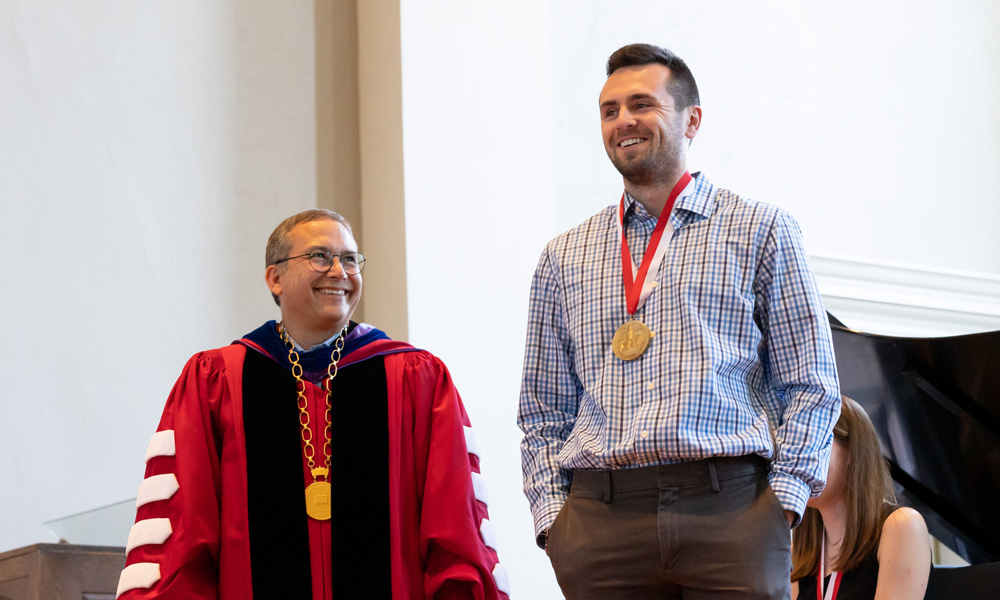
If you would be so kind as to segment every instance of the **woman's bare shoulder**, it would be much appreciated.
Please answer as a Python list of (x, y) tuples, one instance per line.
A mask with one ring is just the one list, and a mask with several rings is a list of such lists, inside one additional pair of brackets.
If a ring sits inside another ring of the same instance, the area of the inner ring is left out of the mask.
[(928, 531), (926, 523), (920, 513), (913, 509), (908, 507), (900, 507), (891, 513), (887, 518), (883, 526), (882, 537), (884, 542), (886, 537), (917, 540), (926, 541)]
[(879, 564), (878, 585), (875, 598), (879, 600), (916, 600), (924, 597), (931, 565), (931, 553), (930, 540), (926, 524), (922, 516), (915, 510), (903, 507), (894, 511), (889, 515), (884, 523), (877, 556)]

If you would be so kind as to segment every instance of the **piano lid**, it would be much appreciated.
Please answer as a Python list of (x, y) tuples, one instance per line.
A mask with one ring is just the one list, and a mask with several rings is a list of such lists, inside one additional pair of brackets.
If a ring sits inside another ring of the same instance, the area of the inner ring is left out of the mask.
[(907, 501), (924, 514), (932, 534), (971, 563), (1000, 561), (1000, 331), (941, 338), (904, 338), (869, 334), (848, 329), (831, 315), (831, 324), (842, 393), (856, 400), (868, 412), (879, 436), (893, 476)]

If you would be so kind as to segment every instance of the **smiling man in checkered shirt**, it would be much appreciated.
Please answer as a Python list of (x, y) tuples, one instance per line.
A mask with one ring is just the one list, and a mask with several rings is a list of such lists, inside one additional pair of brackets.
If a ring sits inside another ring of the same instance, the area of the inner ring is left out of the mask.
[(538, 542), (549, 555), (566, 598), (784, 598), (789, 596), (789, 528), (799, 521), (808, 498), (819, 494), (825, 482), (833, 425), (839, 413), (839, 388), (829, 327), (796, 221), (784, 211), (713, 186), (703, 174), (687, 172), (687, 148), (701, 126), (702, 112), (694, 78), (685, 63), (670, 51), (642, 43), (619, 48), (607, 61), (608, 78), (599, 99), (603, 139), (609, 158), (625, 179), (623, 199), (549, 242), (533, 277), (518, 422), (525, 435), (521, 446), (525, 492), (531, 505)]

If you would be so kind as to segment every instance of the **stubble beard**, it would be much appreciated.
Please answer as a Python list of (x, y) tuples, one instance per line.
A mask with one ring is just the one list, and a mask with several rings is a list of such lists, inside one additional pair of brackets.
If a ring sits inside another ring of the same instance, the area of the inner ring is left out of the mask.
[(658, 151), (653, 150), (643, 156), (635, 157), (630, 160), (626, 160), (613, 153), (611, 159), (613, 164), (626, 181), (637, 186), (647, 186), (658, 181), (671, 178), (680, 164), (680, 156), (678, 150), (674, 148), (663, 148)]
[[(660, 139), (662, 145), (658, 147), (652, 147), (643, 155), (634, 157), (630, 160), (625, 160), (615, 152), (610, 153), (611, 162), (627, 182), (636, 186), (646, 186), (659, 182), (672, 183), (671, 179), (678, 175), (677, 171), (682, 167), (685, 139), (683, 125), (683, 114), (678, 114), (668, 127), (666, 136)], [(650, 133), (648, 138), (651, 143), (654, 138)]]

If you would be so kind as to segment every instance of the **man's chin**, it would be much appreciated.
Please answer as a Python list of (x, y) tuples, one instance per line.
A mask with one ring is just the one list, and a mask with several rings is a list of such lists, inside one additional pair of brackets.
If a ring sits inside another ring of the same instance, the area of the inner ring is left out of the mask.
[(650, 179), (650, 170), (648, 165), (644, 163), (627, 163), (615, 162), (614, 165), (623, 178), (635, 184), (641, 184)]
[(625, 180), (635, 185), (649, 185), (660, 179), (662, 175), (667, 175), (673, 172), (675, 165), (665, 160), (655, 160), (651, 157), (645, 156), (626, 161), (620, 159), (612, 160), (613, 164)]
[(651, 162), (649, 155), (634, 155), (629, 157), (625, 157), (616, 154), (611, 157), (613, 165), (623, 176), (640, 173), (649, 168)]

